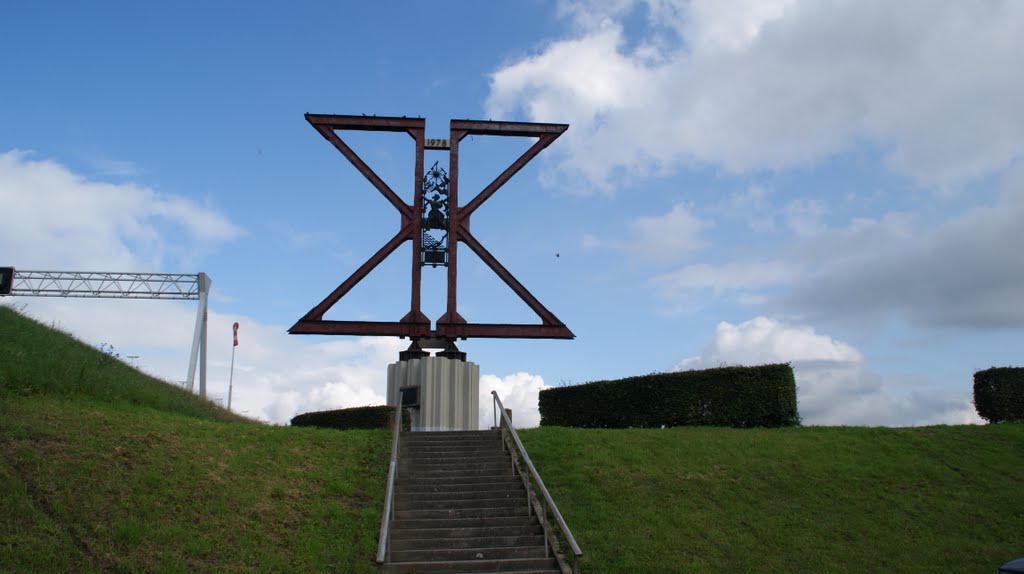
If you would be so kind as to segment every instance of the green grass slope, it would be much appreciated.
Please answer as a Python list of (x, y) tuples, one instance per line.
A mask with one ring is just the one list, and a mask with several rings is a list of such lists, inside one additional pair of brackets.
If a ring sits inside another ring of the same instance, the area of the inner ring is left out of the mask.
[(522, 431), (521, 437), (585, 554), (583, 565), (587, 574), (637, 572), (814, 572), (994, 572), (1000, 564), (1024, 555), (1024, 424), (893, 429), (820, 427), (777, 429), (682, 428), (658, 430), (609, 430), (541, 428)]
[(232, 414), (181, 389), (138, 373), (110, 356), (0, 306), (0, 572), (372, 572), (390, 441), (387, 431), (332, 431), (265, 426)]
[(5, 306), (0, 306), (0, 397), (61, 397), (109, 403), (128, 404), (210, 420), (235, 421), (246, 420), (192, 394), (184, 389), (145, 375), (115, 358), (110, 351), (104, 352), (24, 316)]
[[(390, 440), (388, 431), (339, 431), (265, 426), (234, 416), (175, 387), (140, 374), (107, 355), (0, 306), (0, 572), (372, 572)], [(521, 431), (523, 440), (584, 550), (584, 573), (761, 572), (989, 572), (1024, 551), (1024, 424), (897, 429), (853, 428), (602, 430), (543, 428)]]

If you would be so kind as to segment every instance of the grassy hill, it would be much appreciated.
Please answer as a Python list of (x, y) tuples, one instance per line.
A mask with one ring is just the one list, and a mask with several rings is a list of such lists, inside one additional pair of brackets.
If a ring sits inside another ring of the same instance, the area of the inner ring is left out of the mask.
[(838, 572), (938, 572), (987, 573), (1013, 558), (1024, 556), (1024, 425), (1020, 424), (893, 429), (822, 427), (767, 429), (684, 428), (657, 430), (608, 430), (541, 428), (522, 431), (521, 437), (584, 552), (589, 574), (631, 572)]
[(376, 572), (373, 562), (391, 438), (385, 430), (338, 432), (262, 425), (232, 414), (177, 387), (143, 375), (106, 354), (0, 306), (0, 572)]
[[(390, 438), (386, 431), (329, 431), (265, 426), (232, 415), (175, 387), (142, 375), (106, 354), (0, 306), (0, 572), (372, 572)], [(728, 429), (598, 430), (544, 428), (522, 431), (522, 437), (585, 552), (584, 569), (587, 574), (638, 572), (994, 572), (998, 565), (1024, 553), (1024, 424), (1005, 424), (980, 427)]]

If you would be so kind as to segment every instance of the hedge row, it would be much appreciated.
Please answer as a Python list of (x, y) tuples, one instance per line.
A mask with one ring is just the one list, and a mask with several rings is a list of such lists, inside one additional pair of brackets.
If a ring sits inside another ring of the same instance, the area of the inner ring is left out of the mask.
[(540, 426), (558, 426), (600, 428), (648, 428), (693, 425), (746, 427), (774, 427), (800, 425), (793, 371), (789, 364), (773, 364), (753, 367), (726, 367), (703, 370), (653, 374), (610, 381), (599, 381), (575, 386), (546, 389), (539, 393)]
[[(289, 423), (293, 426), (306, 426), (344, 430), (359, 429), (393, 428), (395, 408), (394, 406), (371, 406), (304, 413), (293, 417)], [(410, 416), (408, 409), (403, 409), (402, 430), (409, 430), (411, 425)]]
[(975, 409), (981, 417), (991, 423), (997, 423), (1007, 421), (1024, 421), (1024, 368), (1016, 367), (995, 367), (974, 373), (973, 389)]

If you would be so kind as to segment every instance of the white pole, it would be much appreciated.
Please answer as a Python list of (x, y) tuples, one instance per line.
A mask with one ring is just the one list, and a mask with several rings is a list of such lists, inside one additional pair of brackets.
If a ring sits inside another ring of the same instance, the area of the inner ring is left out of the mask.
[(205, 273), (198, 273), (198, 279), (199, 301), (196, 322), (187, 375), (187, 385), (190, 391), (194, 391), (195, 385), (195, 373), (198, 359), (200, 374), (200, 395), (205, 397), (206, 332), (207, 310), (207, 300), (212, 282)]
[(202, 398), (207, 398), (207, 364), (208, 316), (205, 297), (201, 303), (203, 310), (201, 337), (199, 360), (199, 393)]
[(233, 345), (232, 350), (231, 365), (229, 379), (229, 392), (228, 403), (227, 407), (230, 412), (231, 409), (232, 398), (233, 386), (233, 368), (235, 352), (235, 348)]
[(229, 378), (229, 390), (228, 405), (227, 407), (230, 412), (231, 409), (232, 398), (233, 390), (233, 370), (235, 351), (238, 345), (238, 335), (239, 323), (236, 321), (233, 325), (233, 341), (231, 363)]

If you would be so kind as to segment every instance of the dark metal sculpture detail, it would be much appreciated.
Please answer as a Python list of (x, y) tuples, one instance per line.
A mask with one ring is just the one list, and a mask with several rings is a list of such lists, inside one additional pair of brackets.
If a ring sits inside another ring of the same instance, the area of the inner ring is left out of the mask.
[[(443, 339), (451, 341), (473, 337), (574, 339), (573, 333), (535, 298), (472, 234), (470, 228), (471, 215), (504, 184), (569, 127), (564, 124), (451, 120), (449, 140), (426, 139), (424, 118), (373, 117), (305, 114), (307, 121), (350, 162), (401, 214), (400, 228), (392, 238), (329, 295), (288, 330), (294, 334), (375, 335), (408, 337), (412, 339)], [(410, 311), (398, 322), (324, 320), (323, 315), (378, 265), (407, 240), (413, 243)], [(496, 324), (467, 322), (457, 311), (457, 267), (459, 242), (468, 247), (537, 314), (541, 324)], [(403, 132), (415, 139), (414, 182), (414, 205), (406, 204), (337, 134), (343, 130)], [(458, 171), (460, 142), (469, 135), (532, 137), (537, 141), (504, 171), (466, 204), (459, 205)], [(447, 267), (447, 310), (434, 324), (420, 311), (421, 269), (426, 265)], [(424, 152), (428, 149), (449, 151), (448, 174), (436, 162), (429, 172), (424, 173)]]
[(426, 175), (423, 185), (423, 217), (422, 224), (421, 261), (422, 265), (440, 266), (447, 266), (447, 244), (449, 221), (448, 215), (449, 187), (450, 180), (446, 171), (439, 166), (439, 162), (435, 162)]

